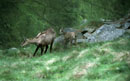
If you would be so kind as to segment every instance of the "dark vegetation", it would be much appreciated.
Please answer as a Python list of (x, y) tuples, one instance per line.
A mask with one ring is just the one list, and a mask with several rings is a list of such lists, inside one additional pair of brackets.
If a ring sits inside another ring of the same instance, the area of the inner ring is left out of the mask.
[[(1, 37), (0, 44), (0, 48), (6, 48), (15, 47), (19, 47), (20, 43), (22, 42), (24, 38), (32, 37), (36, 36), (36, 34), (48, 28), (49, 27), (53, 27), (57, 32), (62, 27), (71, 27), (80, 28), (78, 29), (85, 27), (87, 24), (97, 26), (97, 25), (100, 26), (101, 25), (100, 18), (108, 19), (111, 20), (115, 20), (125, 15), (129, 10), (129, 5), (130, 1), (128, 0), (112, 0), (108, 1), (104, 0), (64, 0), (66, 1), (60, 0), (16, 0), (10, 1), (12, 0), (0, 0), (0, 39)], [(86, 23), (84, 23), (81, 21), (85, 19), (86, 19), (90, 22)]]

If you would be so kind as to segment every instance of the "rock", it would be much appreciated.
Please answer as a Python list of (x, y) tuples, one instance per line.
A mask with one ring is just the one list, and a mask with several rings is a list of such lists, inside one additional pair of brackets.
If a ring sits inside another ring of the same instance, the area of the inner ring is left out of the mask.
[(54, 44), (59, 43), (63, 43), (64, 41), (64, 36), (62, 35), (57, 37), (56, 37), (54, 41)]
[(77, 36), (76, 38), (79, 39), (83, 39), (83, 35), (80, 31), (79, 33), (78, 31)]
[(109, 25), (112, 25), (117, 28), (120, 28), (121, 26), (121, 24), (119, 23), (114, 23)]
[[(103, 25), (95, 31), (95, 29), (89, 28), (84, 28), (81, 32), (77, 33), (77, 37), (76, 41), (77, 43), (86, 42), (94, 43), (95, 42), (99, 42), (110, 41), (115, 39), (123, 35), (126, 31), (126, 30), (124, 29), (129, 28), (130, 24), (130, 22), (129, 24), (130, 20), (129, 20), (125, 23), (129, 23), (124, 25), (126, 27), (122, 28), (119, 28), (123, 25), (122, 24), (115, 22), (117, 23), (105, 24)], [(58, 37), (57, 37), (54, 42), (55, 43), (63, 43), (64, 41), (64, 36), (62, 35)], [(62, 31), (67, 32), (75, 32), (78, 30), (71, 28), (66, 28)], [(85, 33), (82, 33), (83, 32)]]
[(21, 53), (19, 52), (21, 51), (17, 48), (14, 47), (12, 48), (7, 49), (7, 51), (8, 55), (13, 55)]
[(130, 27), (130, 19), (129, 19), (125, 22), (124, 27), (124, 29), (129, 29)]
[[(87, 32), (91, 33), (96, 29), (92, 28), (85, 28), (81, 31), (86, 33)], [(83, 32), (83, 34), (84, 34), (84, 33)]]
[(93, 34), (87, 33), (86, 32), (83, 36), (86, 38), (91, 36)]
[(130, 29), (127, 29), (126, 32), (130, 34)]
[(9, 49), (11, 50), (17, 50), (17, 48), (13, 47), (11, 48)]
[(76, 42), (79, 43), (86, 42), (86, 39), (77, 39)]
[(118, 19), (120, 20), (114, 21), (117, 23), (121, 23), (126, 19), (123, 18)]
[(109, 25), (105, 24), (98, 29), (90, 36), (88, 38), (86, 41), (89, 42), (96, 42), (109, 41), (117, 38), (121, 36), (125, 33), (125, 30), (123, 29), (118, 29), (113, 25)]

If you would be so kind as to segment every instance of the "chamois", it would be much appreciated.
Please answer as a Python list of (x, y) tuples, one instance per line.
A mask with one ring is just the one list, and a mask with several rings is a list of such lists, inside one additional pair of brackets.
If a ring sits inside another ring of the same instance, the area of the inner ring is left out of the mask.
[(52, 51), (52, 47), (54, 40), (56, 36), (56, 33), (53, 28), (50, 28), (45, 31), (40, 33), (35, 37), (31, 39), (25, 39), (27, 40), (23, 42), (22, 46), (25, 46), (29, 44), (35, 44), (37, 47), (33, 55), (34, 57), (39, 48), (41, 48), (41, 56), (44, 50), (45, 45), (46, 47), (44, 54), (45, 52), (46, 54), (48, 47), (49, 44), (50, 46), (50, 53)]
[(76, 44), (76, 32), (72, 31), (68, 32), (64, 32), (63, 29), (60, 29), (60, 34), (63, 34), (64, 36), (64, 42), (66, 46), (68, 43), (72, 44), (74, 40), (74, 44)]

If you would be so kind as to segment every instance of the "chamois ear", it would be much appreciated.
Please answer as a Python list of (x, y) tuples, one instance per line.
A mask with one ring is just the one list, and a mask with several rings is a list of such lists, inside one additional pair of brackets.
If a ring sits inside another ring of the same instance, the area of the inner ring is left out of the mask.
[(25, 40), (21, 43), (21, 47), (25, 46), (27, 43), (29, 39), (23, 39)]
[(23, 43), (24, 44), (26, 40), (25, 40), (19, 45), (22, 47), (23, 47)]

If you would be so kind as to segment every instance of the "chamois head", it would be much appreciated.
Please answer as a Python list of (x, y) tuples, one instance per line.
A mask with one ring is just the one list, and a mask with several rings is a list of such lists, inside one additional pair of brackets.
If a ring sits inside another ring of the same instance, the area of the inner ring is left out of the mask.
[(28, 43), (29, 45), (29, 39), (25, 39), (23, 43), (21, 45), (22, 47), (27, 45)]

